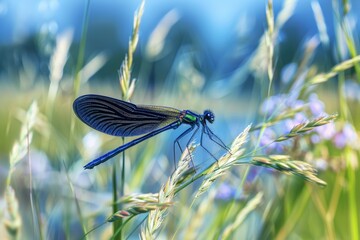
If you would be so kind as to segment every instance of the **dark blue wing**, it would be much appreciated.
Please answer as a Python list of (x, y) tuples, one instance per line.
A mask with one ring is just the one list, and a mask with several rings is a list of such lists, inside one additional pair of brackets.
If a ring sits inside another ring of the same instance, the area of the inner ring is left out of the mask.
[(181, 111), (173, 108), (146, 105), (138, 106), (134, 104), (113, 98), (99, 95), (90, 94), (81, 96), (74, 101), (73, 108), (79, 119), (89, 126), (97, 130), (110, 135), (119, 136), (133, 136), (145, 134), (171, 123), (177, 121)]

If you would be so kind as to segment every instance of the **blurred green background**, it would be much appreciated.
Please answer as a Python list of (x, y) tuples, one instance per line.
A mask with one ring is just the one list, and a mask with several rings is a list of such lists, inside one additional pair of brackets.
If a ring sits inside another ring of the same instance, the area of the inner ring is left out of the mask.
[[(249, 137), (248, 149), (267, 146), (257, 150), (260, 155), (285, 154), (309, 163), (319, 170), (319, 177), (327, 182), (327, 187), (322, 188), (301, 178), (261, 167), (237, 166), (216, 181), (208, 193), (193, 204), (192, 200), (200, 182), (196, 181), (177, 196), (158, 235), (159, 239), (302, 239), (359, 239), (359, 141), (360, 67), (358, 53), (360, 49), (359, 1), (239, 1), (146, 1), (138, 33), (138, 44), (133, 52), (129, 51), (129, 41), (134, 43), (133, 28), (134, 15), (141, 1), (14, 1), (0, 1), (0, 197), (1, 239), (79, 239), (95, 226), (105, 221), (113, 212), (112, 206), (114, 181), (112, 171), (113, 162), (120, 162), (121, 157), (117, 157), (91, 171), (83, 171), (82, 166), (101, 154), (122, 144), (122, 140), (92, 130), (76, 118), (71, 105), (78, 95), (96, 93), (122, 99), (124, 94), (119, 81), (125, 56), (132, 55), (131, 80), (136, 79), (131, 101), (135, 103), (168, 106), (180, 109), (189, 109), (202, 113), (204, 109), (211, 109), (216, 117), (211, 129), (228, 145), (249, 124), (257, 125), (274, 119), (275, 127), (269, 132), (263, 128)], [(119, 186), (123, 183), (125, 194), (157, 192), (174, 170), (173, 157), (173, 141), (186, 127), (157, 136), (126, 151), (126, 167), (125, 182), (116, 177)], [(298, 123), (331, 113), (339, 113), (339, 118), (328, 128), (323, 128), (281, 146), (265, 141), (272, 134), (283, 134), (290, 124)], [(137, 239), (145, 213), (127, 224), (122, 236)], [(114, 227), (109, 223), (88, 235), (89, 239), (110, 238)], [(214, 161), (206, 152), (196, 150), (194, 160), (200, 170)], [(258, 207), (244, 214), (254, 196), (260, 192), (265, 193)], [(220, 156), (224, 151), (207, 140), (208, 149)], [(299, 105), (304, 113), (299, 120), (295, 114)], [(283, 112), (290, 114), (282, 119), (272, 118), (268, 116), (284, 116)]]

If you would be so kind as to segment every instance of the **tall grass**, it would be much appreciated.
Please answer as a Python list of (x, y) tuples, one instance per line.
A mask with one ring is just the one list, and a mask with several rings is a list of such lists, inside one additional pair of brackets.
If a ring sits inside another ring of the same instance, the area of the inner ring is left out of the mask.
[[(107, 136), (93, 131), (77, 121), (72, 112), (72, 102), (78, 94), (88, 92), (87, 79), (105, 64), (107, 58), (102, 52), (86, 64), (86, 38), (91, 1), (87, 2), (82, 26), (83, 30), (74, 77), (67, 76), (64, 71), (72, 39), (72, 32), (66, 32), (58, 37), (49, 65), (47, 91), (35, 89), (22, 98), (13, 95), (7, 109), (0, 112), (2, 121), (6, 126), (2, 138), (11, 149), (1, 172), (5, 172), (1, 186), (0, 216), (2, 220), (0, 238), (5, 239), (81, 239), (133, 239), (293, 239), (359, 239), (359, 195), (357, 190), (359, 179), (359, 99), (355, 94), (351, 100), (348, 90), (349, 80), (353, 89), (359, 86), (360, 68), (356, 33), (349, 22), (351, 4), (347, 1), (332, 1), (336, 38), (334, 55), (338, 61), (327, 70), (314, 61), (314, 52), (321, 46), (330, 48), (328, 30), (320, 5), (316, 0), (311, 3), (318, 30), (315, 36), (304, 42), (302, 54), (281, 69), (277, 63), (281, 46), (278, 39), (284, 26), (297, 10), (298, 1), (286, 0), (279, 12), (274, 11), (273, 1), (269, 0), (264, 8), (266, 27), (257, 47), (249, 57), (221, 87), (236, 92), (241, 81), (239, 73), (252, 75), (255, 80), (254, 88), (260, 100), (259, 106), (246, 112), (238, 107), (241, 102), (249, 103), (249, 99), (239, 98), (228, 100), (224, 98), (215, 100), (196, 91), (187, 105), (196, 108), (205, 103), (216, 106), (220, 100), (224, 109), (236, 102), (236, 119), (242, 119), (244, 114), (256, 112), (257, 117), (241, 124), (239, 120), (232, 123), (226, 114), (217, 117), (213, 132), (222, 132), (230, 150), (209, 147), (217, 160), (209, 156), (198, 141), (186, 147), (175, 166), (170, 166), (172, 153), (166, 154), (168, 149), (172, 149), (172, 136), (159, 136), (126, 151), (120, 159), (112, 159), (113, 166), (105, 163), (90, 171), (83, 171), (82, 166), (107, 149), (121, 143), (115, 143)], [(106, 93), (120, 92), (123, 100), (130, 101), (136, 94), (145, 95), (148, 90), (139, 88), (133, 68), (142, 64), (134, 59), (141, 32), (141, 20), (146, 11), (144, 0), (134, 14), (134, 22), (127, 53), (119, 69), (119, 90), (110, 90), (104, 85), (100, 90)], [(151, 41), (153, 59), (160, 56), (165, 49), (166, 34), (180, 18), (177, 12), (167, 25), (165, 20), (155, 30), (161, 34), (161, 42)], [(186, 64), (187, 75), (199, 80), (201, 74)], [(337, 92), (326, 92), (321, 88), (336, 85)], [(177, 99), (158, 97), (165, 105)], [(192, 86), (176, 89), (185, 95)], [(222, 127), (215, 128), (219, 119), (226, 119)], [(211, 146), (211, 140), (204, 140), (203, 145)], [(237, 125), (235, 132), (226, 125)], [(174, 84), (186, 84), (175, 79)], [(175, 61), (182, 61), (180, 53)], [(199, 87), (197, 82), (187, 82)]]

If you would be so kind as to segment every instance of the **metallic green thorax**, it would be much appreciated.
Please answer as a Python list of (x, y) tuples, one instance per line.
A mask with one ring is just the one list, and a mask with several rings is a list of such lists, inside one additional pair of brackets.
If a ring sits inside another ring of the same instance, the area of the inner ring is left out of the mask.
[(184, 113), (186, 114), (182, 117), (182, 121), (186, 123), (192, 123), (196, 121), (197, 120), (197, 116), (195, 116), (190, 113)]

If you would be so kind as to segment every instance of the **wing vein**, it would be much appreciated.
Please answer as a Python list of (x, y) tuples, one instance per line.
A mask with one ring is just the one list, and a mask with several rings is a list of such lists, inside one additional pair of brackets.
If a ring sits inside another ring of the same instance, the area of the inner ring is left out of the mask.
[(113, 98), (99, 95), (90, 94), (79, 97), (75, 100), (73, 105), (74, 111), (79, 118), (79, 119), (92, 128), (110, 135), (119, 136), (133, 136), (145, 134), (166, 125), (167, 124), (178, 120), (180, 112), (179, 110), (172, 108), (144, 105), (138, 106), (134, 104)]

